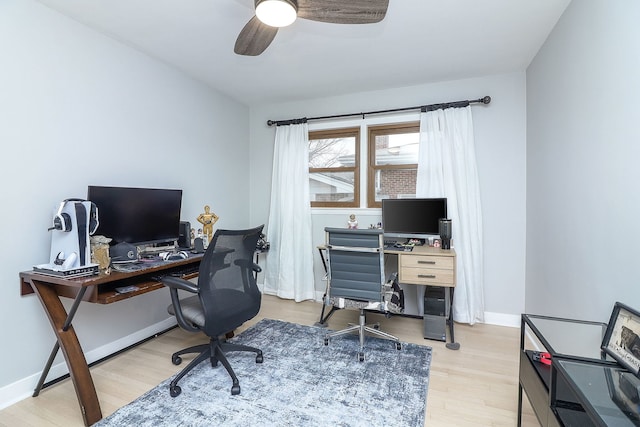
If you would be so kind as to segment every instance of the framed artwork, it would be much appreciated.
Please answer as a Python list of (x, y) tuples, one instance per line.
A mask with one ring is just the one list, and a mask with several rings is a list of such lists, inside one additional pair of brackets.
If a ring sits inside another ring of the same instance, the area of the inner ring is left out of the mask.
[(602, 343), (602, 350), (613, 358), (621, 365), (637, 376), (640, 371), (640, 312), (637, 311), (619, 302), (616, 302)]

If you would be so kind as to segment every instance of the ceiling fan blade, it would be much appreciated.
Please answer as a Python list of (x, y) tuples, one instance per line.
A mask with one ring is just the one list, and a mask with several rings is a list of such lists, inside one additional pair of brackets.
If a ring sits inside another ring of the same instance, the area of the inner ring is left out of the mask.
[(328, 23), (345, 24), (366, 24), (379, 22), (385, 17), (388, 6), (389, 0), (298, 0), (298, 17), (310, 20)]
[(278, 31), (278, 27), (272, 27), (262, 23), (255, 15), (245, 26), (241, 31), (236, 41), (234, 48), (234, 52), (239, 55), (254, 56), (260, 55), (270, 44), (272, 42)]

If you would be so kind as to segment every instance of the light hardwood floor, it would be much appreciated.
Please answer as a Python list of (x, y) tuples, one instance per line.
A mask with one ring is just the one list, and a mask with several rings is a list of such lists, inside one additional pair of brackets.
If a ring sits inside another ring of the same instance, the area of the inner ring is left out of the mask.
[[(423, 339), (421, 320), (412, 318), (375, 316), (368, 315), (368, 321), (379, 321), (383, 330), (399, 337), (402, 341), (431, 346), (433, 350), (428, 389), (425, 426), (510, 426), (516, 426), (517, 413), (519, 330), (515, 328), (478, 324), (471, 326), (463, 324), (455, 324), (455, 338), (462, 346), (456, 351), (446, 349), (444, 342)], [(91, 368), (104, 417), (141, 395), (182, 368), (171, 363), (170, 356), (173, 351), (203, 341), (205, 336), (185, 332), (177, 328)], [(70, 380), (65, 380), (42, 391), (38, 397), (26, 399), (0, 411), (0, 426), (31, 426), (38, 427), (59, 426), (70, 427), (83, 425), (74, 389)], [(265, 295), (259, 315), (235, 332), (240, 332), (263, 318), (277, 319), (311, 326), (319, 319), (321, 304), (309, 301), (300, 303)], [(329, 320), (329, 329), (341, 329), (349, 322), (357, 322), (357, 310), (340, 310)], [(532, 412), (525, 397), (522, 426), (529, 427), (539, 425)], [(355, 354), (353, 363), (358, 363)]]

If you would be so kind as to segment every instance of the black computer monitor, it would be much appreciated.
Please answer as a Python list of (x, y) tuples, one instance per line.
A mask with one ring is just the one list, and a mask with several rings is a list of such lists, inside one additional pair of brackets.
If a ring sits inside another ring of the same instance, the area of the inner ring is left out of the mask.
[(431, 236), (439, 234), (439, 220), (442, 218), (447, 218), (447, 198), (405, 198), (401, 199), (382, 199), (382, 222), (385, 238), (410, 238), (425, 239)]
[(178, 239), (180, 232), (180, 221), (182, 194), (182, 190), (174, 189), (141, 188), (123, 187), (96, 186), (89, 186), (87, 198), (97, 206), (99, 225), (95, 234), (102, 235), (113, 239), (112, 244), (125, 242), (137, 245), (148, 244), (170, 244)]

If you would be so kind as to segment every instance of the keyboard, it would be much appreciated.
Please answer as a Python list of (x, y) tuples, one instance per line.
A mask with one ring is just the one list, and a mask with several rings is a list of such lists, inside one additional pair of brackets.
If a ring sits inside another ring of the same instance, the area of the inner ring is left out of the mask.
[(174, 276), (180, 277), (197, 273), (199, 272), (199, 264), (187, 264), (170, 270), (170, 274)]
[(388, 245), (385, 242), (384, 249), (387, 250), (402, 251), (407, 252), (411, 252), (413, 249), (413, 245), (410, 245), (400, 244), (397, 242), (392, 242), (392, 243)]

